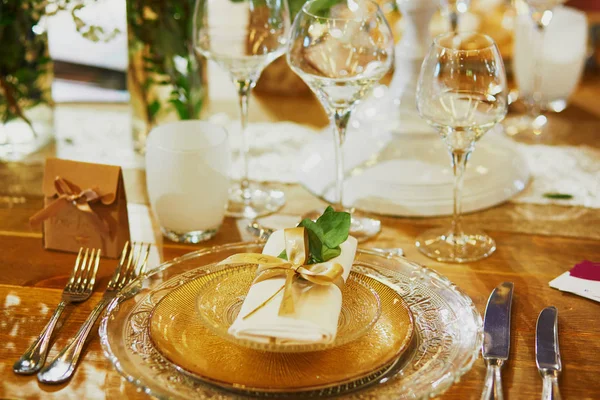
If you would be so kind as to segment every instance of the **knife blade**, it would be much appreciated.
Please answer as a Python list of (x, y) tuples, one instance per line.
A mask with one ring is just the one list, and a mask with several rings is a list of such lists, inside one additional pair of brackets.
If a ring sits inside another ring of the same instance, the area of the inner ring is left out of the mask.
[(538, 318), (536, 328), (536, 343), (535, 347), (537, 367), (543, 380), (542, 399), (547, 400), (553, 399), (557, 400), (561, 399), (558, 384), (558, 378), (562, 369), (558, 339), (558, 312), (556, 308), (552, 306), (543, 309)]
[(484, 320), (484, 339), (482, 347), (482, 354), (487, 366), (485, 383), (481, 398), (483, 400), (492, 399), (503, 400), (503, 396), (501, 376), (501, 369), (505, 362), (509, 358), (510, 342), (510, 330), (511, 310), (514, 285), (512, 282), (504, 282), (494, 289), (489, 298), (486, 308)]

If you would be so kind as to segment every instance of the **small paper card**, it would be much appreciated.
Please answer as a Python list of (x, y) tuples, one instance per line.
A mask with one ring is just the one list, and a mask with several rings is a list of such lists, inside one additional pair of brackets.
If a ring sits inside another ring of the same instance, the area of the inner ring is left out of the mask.
[(44, 202), (45, 208), (30, 218), (31, 225), (37, 225), (43, 221), (43, 234), (44, 248), (72, 252), (77, 252), (80, 247), (98, 248), (102, 250), (102, 255), (111, 258), (117, 258), (125, 244), (130, 238), (126, 196), (121, 168), (117, 166), (87, 163), (51, 158), (46, 161), (43, 184)]
[(600, 302), (600, 263), (595, 263), (586, 260), (578, 264), (572, 269), (569, 271), (564, 273), (550, 282), (550, 286), (553, 288), (572, 293)]

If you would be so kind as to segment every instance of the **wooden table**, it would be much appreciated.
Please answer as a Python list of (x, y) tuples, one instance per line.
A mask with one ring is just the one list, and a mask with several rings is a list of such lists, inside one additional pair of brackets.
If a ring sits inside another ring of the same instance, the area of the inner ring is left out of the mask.
[[(415, 237), (427, 227), (449, 223), (448, 218), (383, 218), (383, 231), (376, 239), (366, 243), (365, 247), (402, 247), (409, 258), (436, 270), (454, 282), (470, 296), (483, 314), (486, 301), (493, 288), (503, 281), (514, 281), (516, 290), (513, 307), (511, 355), (504, 372), (504, 387), (509, 399), (538, 398), (541, 392), (541, 380), (535, 366), (534, 343), (536, 318), (545, 306), (554, 305), (559, 309), (560, 340), (563, 369), (561, 388), (564, 399), (600, 399), (600, 304), (549, 288), (548, 282), (584, 259), (600, 261), (600, 210), (575, 207), (513, 204), (509, 202), (491, 209), (467, 216), (466, 221), (481, 224), (496, 241), (498, 249), (489, 259), (464, 265), (443, 264), (431, 261), (420, 254), (414, 246)], [(40, 385), (35, 378), (12, 374), (12, 364), (40, 332), (56, 305), (75, 259), (75, 255), (42, 250), (40, 233), (29, 230), (27, 218), (41, 207), (41, 164), (35, 163), (0, 164), (0, 303), (3, 307), (0, 322), (0, 398), (54, 398), (67, 399), (142, 398), (146, 396), (124, 381), (104, 357), (96, 333), (89, 341), (82, 361), (71, 383), (56, 386)], [(579, 89), (570, 108), (551, 119), (569, 127), (542, 139), (547, 142), (557, 144), (572, 143), (600, 147), (600, 78), (592, 77)], [(260, 95), (251, 108), (252, 119), (261, 121), (294, 120), (323, 127), (327, 120), (313, 98), (282, 98)], [(54, 357), (76, 331), (100, 297), (116, 265), (116, 261), (104, 260), (101, 264), (96, 292), (92, 299), (66, 312), (67, 318), (58, 333), (50, 357)], [(479, 399), (485, 372), (484, 362), (480, 359), (468, 373), (444, 395), (445, 399)], [(234, 220), (227, 219), (220, 233), (211, 241), (199, 246), (162, 243), (163, 258), (167, 260), (205, 246), (238, 241), (243, 237)], [(321, 203), (297, 185), (281, 185), (286, 192), (288, 201), (282, 213), (297, 216)], [(126, 169), (125, 178), (130, 202), (145, 203), (144, 176), (138, 171)], [(80, 113), (92, 109), (98, 112), (126, 112), (125, 105), (61, 105), (57, 110), (62, 113)], [(210, 105), (212, 112), (223, 111), (235, 116), (236, 105), (233, 99)]]

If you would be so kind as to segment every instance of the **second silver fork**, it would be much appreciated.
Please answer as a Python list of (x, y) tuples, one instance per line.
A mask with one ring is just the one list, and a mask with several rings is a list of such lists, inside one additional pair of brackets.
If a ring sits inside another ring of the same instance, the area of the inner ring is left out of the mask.
[(44, 364), (48, 353), (51, 336), (63, 310), (70, 304), (83, 302), (91, 296), (95, 282), (95, 278), (97, 273), (101, 250), (92, 250), (81, 248), (79, 251), (72, 274), (63, 291), (61, 300), (54, 313), (42, 332), (36, 340), (13, 366), (13, 371), (18, 374), (32, 374), (40, 370)]
[(45, 383), (61, 383), (67, 380), (73, 375), (87, 337), (101, 313), (108, 304), (118, 293), (123, 288), (142, 274), (145, 270), (150, 248), (150, 244), (141, 244), (135, 243), (131, 246), (128, 241), (124, 248), (117, 268), (110, 281), (101, 301), (96, 306), (90, 314), (75, 336), (59, 354), (55, 360), (49, 365), (43, 368), (38, 374), (38, 381)]

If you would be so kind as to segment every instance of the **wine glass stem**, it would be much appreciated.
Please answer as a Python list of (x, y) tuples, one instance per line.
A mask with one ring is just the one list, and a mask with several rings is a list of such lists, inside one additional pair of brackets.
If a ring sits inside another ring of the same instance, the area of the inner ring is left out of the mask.
[(240, 184), (242, 191), (242, 196), (249, 201), (250, 196), (248, 172), (249, 158), (249, 148), (250, 138), (248, 137), (249, 133), (247, 129), (248, 121), (248, 115), (249, 101), (251, 90), (255, 85), (255, 81), (250, 79), (234, 81), (238, 91), (240, 108), (241, 130), (241, 143), (240, 156), (242, 163), (242, 172)]
[(334, 137), (336, 168), (336, 187), (335, 205), (338, 210), (344, 210), (343, 201), (344, 168), (343, 146), (345, 139), (347, 127), (351, 112), (348, 110), (336, 110), (333, 115), (332, 121), (334, 126)]
[(459, 12), (455, 10), (456, 11), (452, 11), (449, 13), (450, 27), (450, 32), (458, 33), (458, 29), (459, 17)]
[(533, 79), (532, 102), (530, 112), (533, 118), (535, 118), (541, 114), (542, 90), (542, 74), (541, 67), (542, 65), (541, 60), (543, 53), (543, 48), (545, 33), (545, 27), (541, 24), (536, 24), (536, 28), (534, 32), (535, 38), (533, 41), (534, 54), (533, 61)]
[(468, 160), (472, 151), (473, 150), (452, 150), (451, 155), (453, 171), (455, 179), (454, 182), (454, 197), (452, 229), (451, 232), (454, 238), (455, 243), (463, 234), (461, 221), (462, 209), (462, 190), (464, 178), (464, 174)]

